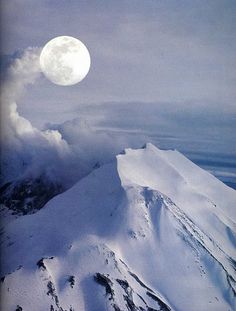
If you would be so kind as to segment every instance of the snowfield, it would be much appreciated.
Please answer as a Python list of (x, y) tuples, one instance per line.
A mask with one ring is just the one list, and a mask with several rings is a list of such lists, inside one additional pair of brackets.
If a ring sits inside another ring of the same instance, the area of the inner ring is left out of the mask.
[(1, 301), (3, 311), (122, 311), (145, 311), (161, 310), (190, 311), (225, 311), (236, 310), (236, 191), (228, 187), (211, 175), (194, 164), (177, 151), (162, 151), (149, 143), (142, 149), (137, 150), (127, 149), (112, 162), (94, 170), (69, 190), (55, 197), (35, 214), (9, 218), (1, 228), (1, 248), (3, 256), (1, 262)]

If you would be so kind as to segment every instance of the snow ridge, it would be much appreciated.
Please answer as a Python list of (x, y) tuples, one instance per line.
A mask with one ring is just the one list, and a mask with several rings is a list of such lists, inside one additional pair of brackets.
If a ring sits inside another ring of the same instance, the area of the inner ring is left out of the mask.
[(95, 169), (70, 189), (54, 198), (35, 214), (12, 218), (2, 229), (1, 242), (4, 255), (2, 263), (2, 280), (3, 310), (75, 311), (134, 310), (218, 311), (235, 309), (236, 281), (236, 235), (235, 214), (236, 192), (194, 164), (176, 151), (163, 151), (148, 143), (145, 148), (137, 150), (126, 149), (124, 154), (118, 155), (115, 161)]

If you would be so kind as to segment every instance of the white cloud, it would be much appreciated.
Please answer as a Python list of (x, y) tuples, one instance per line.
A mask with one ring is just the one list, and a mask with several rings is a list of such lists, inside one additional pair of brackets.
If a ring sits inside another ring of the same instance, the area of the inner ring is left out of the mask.
[[(24, 93), (28, 85), (35, 83), (40, 74), (39, 59), (39, 55), (40, 49), (30, 48), (23, 53), (21, 58), (16, 59), (9, 69), (7, 76), (2, 88), (1, 100), (2, 104), (2, 122), (1, 141), (3, 152), (3, 171), (5, 180), (18, 177), (24, 174), (37, 174), (45, 165), (49, 164), (51, 157), (55, 157), (56, 162), (64, 157), (68, 157), (71, 152), (68, 145), (59, 132), (55, 130), (51, 130), (41, 131), (36, 128), (26, 119), (18, 114), (17, 107), (17, 102)], [(35, 168), (29, 172), (28, 165)]]
[[(234, 139), (230, 133), (235, 126), (235, 115), (221, 113), (195, 103), (191, 102), (181, 105), (172, 103), (118, 102), (79, 106), (74, 113), (77, 117), (64, 123), (54, 124), (48, 123), (42, 131), (33, 126), (30, 121), (19, 114), (17, 103), (23, 99), (29, 85), (35, 84), (34, 88), (40, 88), (40, 79), (37, 85), (37, 80), (40, 75), (38, 60), (40, 49), (30, 49), (26, 50), (10, 67), (2, 92), (2, 121), (1, 142), (2, 146), (3, 182), (28, 177), (37, 177), (45, 173), (52, 180), (69, 186), (92, 170), (93, 166), (98, 162), (102, 164), (110, 160), (125, 147), (139, 147), (146, 142), (150, 141), (162, 148), (176, 148), (183, 152), (206, 152), (206, 150), (223, 154), (233, 154)], [(41, 112), (40, 119), (45, 116)]]
[(36, 177), (45, 174), (53, 181), (65, 184), (66, 187), (89, 172), (97, 162), (103, 163), (110, 160), (122, 149), (129, 145), (127, 138), (99, 132), (89, 127), (85, 120), (79, 118), (57, 125), (48, 125), (43, 131), (36, 128), (25, 118), (18, 113), (17, 101), (22, 97), (28, 86), (35, 83), (40, 75), (39, 61), (39, 55), (40, 49), (27, 49), (12, 65), (9, 69), (7, 78), (3, 86), (2, 99), (2, 109), (3, 107), (1, 139), (3, 162), (3, 182), (14, 180), (19, 178)]

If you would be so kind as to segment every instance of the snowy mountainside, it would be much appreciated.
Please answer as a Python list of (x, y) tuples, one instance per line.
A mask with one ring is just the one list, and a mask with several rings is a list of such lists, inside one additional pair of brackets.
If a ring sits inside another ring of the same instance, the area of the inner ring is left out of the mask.
[(213, 311), (234, 310), (236, 306), (236, 229), (235, 218), (236, 192), (194, 164), (176, 151), (162, 151), (148, 143), (145, 148), (137, 150), (128, 149), (111, 163), (94, 170), (70, 189), (54, 198), (35, 214), (13, 219), (1, 229), (2, 269), (1, 289), (2, 301), (2, 310), (11, 311), (46, 311), (67, 311), (140, 310)]

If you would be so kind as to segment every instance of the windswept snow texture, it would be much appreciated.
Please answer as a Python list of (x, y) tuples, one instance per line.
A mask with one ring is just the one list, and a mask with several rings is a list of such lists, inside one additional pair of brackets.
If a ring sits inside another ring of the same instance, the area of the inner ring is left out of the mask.
[(35, 214), (11, 219), (2, 229), (2, 293), (2, 310), (7, 311), (21, 310), (26, 311), (80, 311), (131, 310), (222, 311), (235, 310), (236, 292), (236, 229), (235, 218), (236, 192), (205, 171), (201, 169), (176, 151), (161, 151), (149, 143), (145, 148), (138, 150), (127, 149), (124, 154), (118, 155), (115, 161), (95, 169), (68, 191), (55, 197), (42, 209)]

